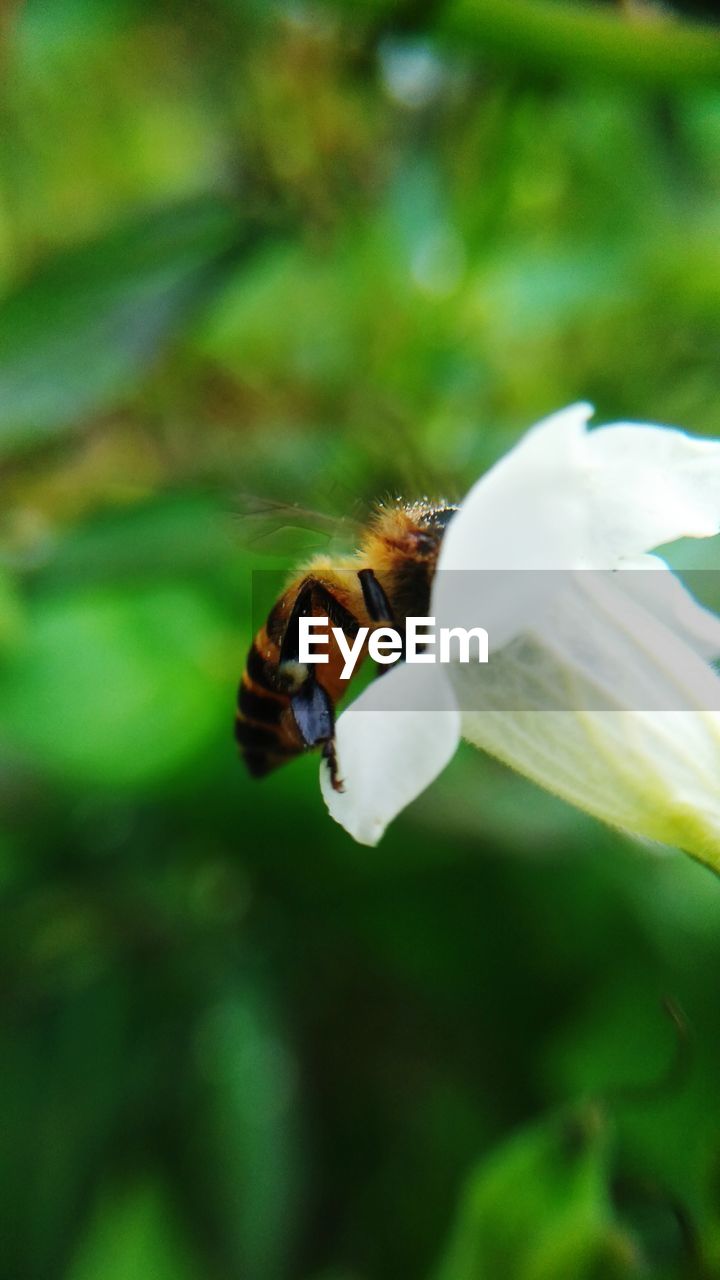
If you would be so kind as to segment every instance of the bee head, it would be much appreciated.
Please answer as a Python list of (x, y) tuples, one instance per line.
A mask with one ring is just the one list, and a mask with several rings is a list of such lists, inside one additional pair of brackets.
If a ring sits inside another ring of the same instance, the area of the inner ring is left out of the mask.
[(414, 535), (416, 548), (420, 555), (431, 555), (437, 552), (438, 548), (448, 524), (458, 508), (454, 506), (443, 506), (441, 507), (427, 507), (419, 516), (417, 522), (417, 530)]

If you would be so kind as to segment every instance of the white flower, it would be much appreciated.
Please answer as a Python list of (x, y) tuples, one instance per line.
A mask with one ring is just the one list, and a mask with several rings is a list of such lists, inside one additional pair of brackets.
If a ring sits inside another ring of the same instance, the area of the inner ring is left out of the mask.
[(451, 758), (462, 736), (573, 804), (630, 833), (681, 847), (720, 871), (720, 680), (710, 661), (720, 654), (720, 619), (698, 604), (652, 549), (681, 537), (705, 538), (720, 532), (720, 442), (698, 440), (670, 427), (620, 423), (587, 431), (592, 408), (580, 403), (539, 423), (471, 489), (445, 533), (429, 609), (438, 626), (485, 626), (491, 643), (489, 665), (397, 666), (367, 688), (337, 722), (337, 754), (344, 792), (334, 792), (323, 764), (320, 783), (331, 815), (360, 843), (376, 844), (390, 821), (434, 780)]

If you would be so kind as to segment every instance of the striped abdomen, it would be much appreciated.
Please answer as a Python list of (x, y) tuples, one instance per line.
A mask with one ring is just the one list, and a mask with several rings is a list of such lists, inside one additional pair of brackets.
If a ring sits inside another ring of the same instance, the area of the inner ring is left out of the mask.
[(269, 638), (266, 628), (262, 628), (252, 644), (239, 688), (235, 727), (235, 736), (249, 773), (254, 777), (262, 777), (306, 749), (293, 716), (289, 694), (279, 691), (274, 682), (274, 676), (278, 669), (279, 646)]

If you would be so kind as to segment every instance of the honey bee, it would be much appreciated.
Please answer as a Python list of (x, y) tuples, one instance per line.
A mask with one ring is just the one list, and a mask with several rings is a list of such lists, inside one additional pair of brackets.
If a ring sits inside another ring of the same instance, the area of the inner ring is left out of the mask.
[(335, 707), (347, 684), (341, 677), (343, 660), (337, 644), (330, 639), (327, 663), (308, 665), (299, 662), (300, 618), (324, 616), (352, 642), (361, 628), (393, 627), (402, 634), (408, 617), (427, 615), (431, 586), (443, 534), (457, 506), (422, 502), (379, 506), (352, 556), (337, 560), (316, 556), (294, 577), (276, 603), (251, 645), (238, 693), (235, 736), (248, 771), (254, 777), (261, 777), (301, 754), (317, 748), (328, 762), (333, 788), (342, 790), (334, 743)]

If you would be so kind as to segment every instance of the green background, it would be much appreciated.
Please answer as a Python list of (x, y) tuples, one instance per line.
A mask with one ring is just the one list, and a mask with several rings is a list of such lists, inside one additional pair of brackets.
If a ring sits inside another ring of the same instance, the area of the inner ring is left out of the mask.
[(535, 419), (580, 397), (594, 401), (601, 419), (641, 418), (720, 436), (720, 43), (714, 32), (644, 7), (473, 0), (457, 4), (280, 4), (233, 0), (34, 0), (2, 8), (0, 170), (0, 1274), (8, 1280), (671, 1280), (720, 1276), (720, 884), (684, 856), (659, 856), (607, 831), (468, 749), (371, 851), (354, 845), (326, 816), (311, 757), (255, 785), (245, 777), (231, 741), (235, 691), (250, 637), (251, 570), (291, 563), (319, 546), (315, 533), (243, 516), (246, 494), (360, 519), (379, 495), (460, 494)]

